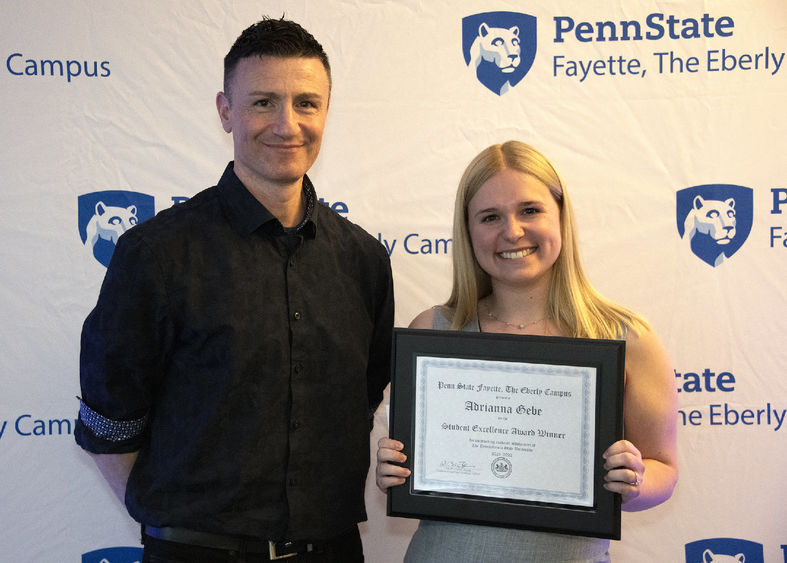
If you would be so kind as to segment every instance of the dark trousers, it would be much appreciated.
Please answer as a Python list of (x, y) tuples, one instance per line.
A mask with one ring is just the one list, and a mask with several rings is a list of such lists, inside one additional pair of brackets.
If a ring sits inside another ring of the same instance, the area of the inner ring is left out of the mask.
[[(234, 551), (210, 548), (162, 540), (143, 535), (142, 539), (144, 546), (142, 563), (255, 563), (271, 561), (267, 553), (247, 553), (242, 550)], [(284, 563), (363, 563), (364, 559), (360, 534), (356, 526), (351, 531), (326, 541), (320, 542), (319, 551), (299, 554), (280, 560)]]

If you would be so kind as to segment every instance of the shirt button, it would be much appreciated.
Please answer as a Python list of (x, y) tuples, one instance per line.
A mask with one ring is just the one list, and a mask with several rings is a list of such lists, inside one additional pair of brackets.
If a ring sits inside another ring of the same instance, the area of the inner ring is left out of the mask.
[(301, 313), (298, 311), (297, 311), (293, 314), (293, 318), (296, 320), (300, 320), (301, 318)]
[(300, 422), (298, 421), (293, 421), (291, 424), (291, 429), (293, 430), (297, 430), (299, 427), (300, 429)]
[(291, 486), (295, 486), (297, 485), (297, 481), (295, 478), (291, 478), (288, 480), (288, 484)]
[(294, 371), (296, 374), (300, 374), (302, 370), (303, 367), (302, 364), (298, 363), (294, 365)]

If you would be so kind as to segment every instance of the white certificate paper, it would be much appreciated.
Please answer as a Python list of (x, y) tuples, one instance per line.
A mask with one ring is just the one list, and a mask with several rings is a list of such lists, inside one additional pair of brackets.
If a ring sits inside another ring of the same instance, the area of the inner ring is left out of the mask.
[(415, 427), (413, 491), (439, 491), (470, 495), (593, 507), (596, 369), (591, 367), (422, 356), (416, 359), (415, 392)]

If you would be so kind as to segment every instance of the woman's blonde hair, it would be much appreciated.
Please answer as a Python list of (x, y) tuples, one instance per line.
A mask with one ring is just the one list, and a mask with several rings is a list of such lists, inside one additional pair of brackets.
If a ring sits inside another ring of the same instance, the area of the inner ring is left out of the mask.
[(453, 230), (453, 284), (451, 296), (445, 305), (452, 317), (452, 329), (459, 329), (476, 317), (478, 301), (492, 292), (490, 276), (480, 267), (473, 253), (469, 231), (467, 211), (469, 202), (484, 183), (506, 167), (531, 175), (546, 185), (560, 209), (560, 221), (562, 248), (553, 266), (547, 305), (547, 314), (566, 336), (592, 338), (623, 338), (628, 329), (638, 332), (648, 328), (646, 321), (637, 314), (606, 299), (592, 287), (583, 272), (578, 251), (575, 218), (569, 198), (557, 173), (544, 155), (529, 145), (518, 141), (509, 141), (503, 144), (490, 146), (473, 159), (466, 169), (460, 181), (455, 202)]

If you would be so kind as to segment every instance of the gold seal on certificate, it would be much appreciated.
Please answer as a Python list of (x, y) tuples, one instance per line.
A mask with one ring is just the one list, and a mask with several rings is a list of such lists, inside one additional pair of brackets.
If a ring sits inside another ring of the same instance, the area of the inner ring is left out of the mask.
[(600, 453), (622, 435), (622, 386), (625, 343), (620, 341), (396, 329), (391, 399), (391, 436), (405, 443), (411, 475), (406, 484), (389, 491), (388, 511), (390, 515), (472, 522), (612, 538), (620, 538), (620, 497), (603, 489), (603, 462)]

